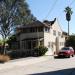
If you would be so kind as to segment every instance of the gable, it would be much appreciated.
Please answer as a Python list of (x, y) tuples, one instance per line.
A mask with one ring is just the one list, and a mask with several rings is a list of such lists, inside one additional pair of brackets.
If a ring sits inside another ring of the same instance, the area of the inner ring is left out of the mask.
[(52, 29), (57, 31), (62, 32), (62, 30), (59, 23), (57, 19), (56, 19), (55, 23), (52, 25)]

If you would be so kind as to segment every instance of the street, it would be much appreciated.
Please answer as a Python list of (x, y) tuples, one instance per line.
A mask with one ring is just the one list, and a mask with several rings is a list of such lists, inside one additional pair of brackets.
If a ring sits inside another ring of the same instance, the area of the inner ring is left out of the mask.
[[(20, 65), (15, 65), (14, 67), (2, 70), (0, 70), (0, 75), (75, 75), (75, 57), (70, 57), (72, 58), (62, 58), (50, 59), (43, 61), (31, 64), (27, 65), (22, 66), (24, 65), (22, 65), (18, 66)], [(34, 59), (33, 62), (35, 62)]]

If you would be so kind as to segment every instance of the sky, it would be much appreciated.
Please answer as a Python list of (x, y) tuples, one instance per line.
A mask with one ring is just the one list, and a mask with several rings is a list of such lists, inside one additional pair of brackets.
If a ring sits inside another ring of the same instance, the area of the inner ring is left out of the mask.
[(50, 21), (55, 19), (53, 18), (57, 18), (58, 21), (63, 31), (67, 32), (68, 30), (68, 24), (66, 20), (64, 9), (68, 6), (70, 6), (72, 9), (73, 13), (71, 17), (70, 26), (70, 34), (75, 34), (75, 29), (74, 31), (75, 27), (74, 29), (75, 25), (74, 27), (75, 21), (75, 10), (74, 6), (75, 4), (75, 0), (27, 0), (27, 2), (31, 11), (32, 14), (40, 21), (49, 20)]

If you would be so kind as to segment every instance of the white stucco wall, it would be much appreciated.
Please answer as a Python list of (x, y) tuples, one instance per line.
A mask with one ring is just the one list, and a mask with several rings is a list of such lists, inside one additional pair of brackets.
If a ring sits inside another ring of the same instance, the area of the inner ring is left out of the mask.
[[(54, 24), (52, 26), (52, 28), (51, 28), (49, 33), (46, 33), (45, 31), (44, 36), (44, 44), (48, 49), (48, 42), (52, 43), (53, 41), (53, 48), (49, 47), (53, 50), (51, 52), (54, 52), (56, 51), (56, 38), (58, 38), (59, 43), (58, 44), (59, 48), (58, 46), (59, 51), (64, 45), (60, 45), (60, 43), (65, 43), (65, 37), (62, 38), (62, 36), (61, 38), (62, 34), (62, 30), (57, 20), (56, 20)], [(53, 35), (53, 30), (57, 31), (56, 32), (56, 35)], [(58, 33), (59, 31), (61, 33), (61, 36), (59, 36)], [(48, 52), (50, 52), (49, 50), (46, 54), (49, 54)], [(52, 54), (53, 54), (54, 53), (52, 53)], [(51, 53), (50, 54), (51, 55)]]

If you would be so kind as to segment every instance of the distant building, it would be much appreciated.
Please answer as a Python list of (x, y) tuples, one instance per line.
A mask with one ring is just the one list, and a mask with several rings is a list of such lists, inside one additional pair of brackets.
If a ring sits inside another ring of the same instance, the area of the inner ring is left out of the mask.
[(47, 51), (46, 55), (53, 55), (54, 52), (58, 52), (63, 46), (64, 48), (65, 40), (65, 36), (63, 36), (63, 32), (56, 18), (52, 21), (49, 21), (45, 20), (44, 22), (36, 21), (28, 25), (24, 25), (19, 27), (18, 26), (16, 31), (17, 35), (17, 40), (21, 41), (20, 42), (20, 50), (27, 51), (31, 51), (32, 52), (35, 47), (38, 46), (42, 45), (47, 47), (48, 49), (48, 53)]

